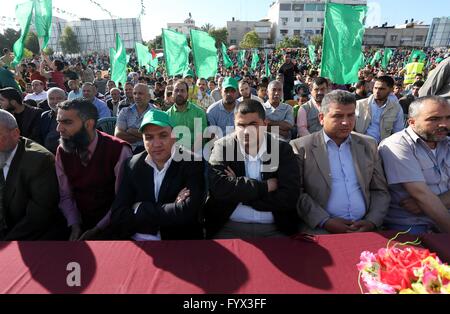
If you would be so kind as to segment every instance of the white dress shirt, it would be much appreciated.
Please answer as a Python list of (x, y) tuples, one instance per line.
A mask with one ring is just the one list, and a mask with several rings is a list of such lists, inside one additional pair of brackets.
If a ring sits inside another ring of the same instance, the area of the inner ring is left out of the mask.
[[(163, 182), (168, 169), (169, 169), (173, 160), (175, 150), (173, 150), (171, 158), (166, 162), (163, 168), (160, 171), (157, 166), (149, 155), (145, 160), (146, 163), (153, 168), (154, 172), (154, 178), (153, 176), (154, 184), (154, 189), (155, 201), (158, 202), (159, 194), (161, 186)], [(136, 241), (161, 241), (161, 236), (160, 232), (156, 235), (141, 234), (137, 233), (131, 238)], [(141, 203), (138, 203), (133, 206), (134, 212), (136, 214), (138, 210)]]
[[(241, 202), (236, 208), (230, 218), (231, 221), (241, 223), (268, 224), (274, 224), (274, 219), (272, 212), (264, 212), (258, 211), (251, 207), (243, 205)], [(246, 177), (256, 180), (260, 181), (262, 180), (261, 173), (261, 169), (262, 163), (261, 159), (262, 155), (267, 151), (266, 142), (264, 141), (256, 157), (251, 156), (246, 154), (244, 148), (241, 147), (242, 154), (245, 156), (245, 161)]]

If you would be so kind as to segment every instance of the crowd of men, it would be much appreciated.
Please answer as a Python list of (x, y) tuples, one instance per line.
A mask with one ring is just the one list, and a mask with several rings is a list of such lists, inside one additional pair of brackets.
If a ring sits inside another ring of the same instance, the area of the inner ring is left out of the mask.
[[(128, 81), (122, 86), (109, 79), (105, 57), (91, 57), (87, 67), (81, 60), (64, 61), (43, 55), (12, 69), (9, 51), (5, 50), (0, 71), (0, 240), (77, 240), (114, 239), (142, 241), (213, 238), (218, 239), (290, 236), (300, 232), (315, 234), (364, 232), (382, 230), (408, 231), (415, 234), (434, 232), (450, 232), (450, 150), (448, 137), (450, 126), (450, 57), (447, 51), (428, 51), (429, 62), (420, 66), (405, 66), (408, 51), (396, 51), (390, 65), (385, 70), (378, 64), (361, 68), (359, 83), (340, 87), (322, 76), (301, 50), (271, 52), (272, 77), (264, 77), (264, 59), (258, 69), (220, 68), (219, 74), (212, 78), (196, 78), (194, 70), (188, 69), (180, 76), (168, 78), (163, 69), (150, 75), (139, 69), (131, 69)], [(104, 129), (104, 121), (114, 121), (115, 130)], [(421, 60), (414, 58), (412, 63), (422, 64)]]

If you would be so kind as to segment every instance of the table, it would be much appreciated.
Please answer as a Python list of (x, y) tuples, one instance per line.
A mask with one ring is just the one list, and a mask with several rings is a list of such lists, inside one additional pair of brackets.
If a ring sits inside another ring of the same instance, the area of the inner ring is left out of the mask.
[[(394, 233), (364, 233), (360, 234), (326, 235), (317, 237), (317, 242), (313, 243), (298, 239), (274, 239), (207, 241), (184, 241), (141, 243), (113, 241), (107, 242), (0, 242), (0, 293), (29, 293), (36, 294), (58, 293), (71, 294), (84, 293), (88, 294), (99, 293), (127, 294), (131, 293), (154, 294), (319, 294), (359, 294), (357, 265), (361, 253), (366, 250), (374, 252), (385, 246)], [(66, 266), (74, 261), (80, 266), (81, 287), (68, 287), (66, 279), (73, 269)], [(415, 239), (404, 235), (399, 241), (409, 241)]]

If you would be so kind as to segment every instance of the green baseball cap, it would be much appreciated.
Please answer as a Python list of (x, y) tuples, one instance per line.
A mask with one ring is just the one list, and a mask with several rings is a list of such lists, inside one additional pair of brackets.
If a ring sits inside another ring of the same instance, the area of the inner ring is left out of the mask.
[(238, 84), (239, 84), (237, 80), (231, 77), (226, 77), (223, 82), (222, 86), (223, 90), (227, 89), (228, 88), (232, 88), (236, 90), (237, 92), (238, 88)]
[(187, 69), (183, 74), (183, 78), (190, 77), (194, 77), (194, 74), (192, 70), (191, 69)]
[(139, 130), (142, 133), (146, 126), (151, 125), (156, 125), (162, 127), (169, 127), (173, 128), (174, 126), (169, 115), (165, 112), (158, 110), (152, 110), (145, 114), (141, 126)]

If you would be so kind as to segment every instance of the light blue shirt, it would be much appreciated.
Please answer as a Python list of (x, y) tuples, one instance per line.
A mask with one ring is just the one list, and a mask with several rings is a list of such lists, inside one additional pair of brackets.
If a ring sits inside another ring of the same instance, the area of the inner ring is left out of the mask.
[[(207, 119), (210, 126), (216, 126), (220, 128), (222, 132), (222, 137), (234, 132), (234, 115), (235, 115), (234, 111), (228, 112), (225, 108), (223, 104), (223, 100), (220, 100), (209, 107), (207, 111)], [(220, 136), (217, 133), (216, 136)]]
[(351, 137), (349, 136), (347, 140), (338, 147), (336, 143), (324, 133), (324, 138), (327, 146), (328, 156), (331, 173), (332, 184), (330, 196), (326, 210), (330, 214), (331, 218), (340, 218), (355, 221), (361, 220), (366, 215), (366, 206), (363, 194), (358, 181), (354, 165), (353, 157), (351, 151)]
[(98, 111), (99, 115), (99, 119), (112, 117), (111, 111), (110, 111), (105, 102), (104, 102), (97, 98), (94, 98), (94, 102), (93, 103), (96, 107)]
[(69, 92), (68, 96), (68, 100), (72, 100), (80, 98), (83, 98), (83, 94), (81, 89), (79, 89), (77, 93), (73, 91)]
[[(384, 111), (387, 105), (387, 103), (380, 107), (377, 104), (374, 99), (370, 104), (372, 115), (370, 124), (366, 132), (366, 135), (370, 136), (376, 139), (377, 143), (381, 143), (381, 137), (380, 128), (381, 118)], [(397, 116), (393, 126), (393, 134), (404, 130), (404, 121), (403, 112), (401, 109), (397, 115)]]

